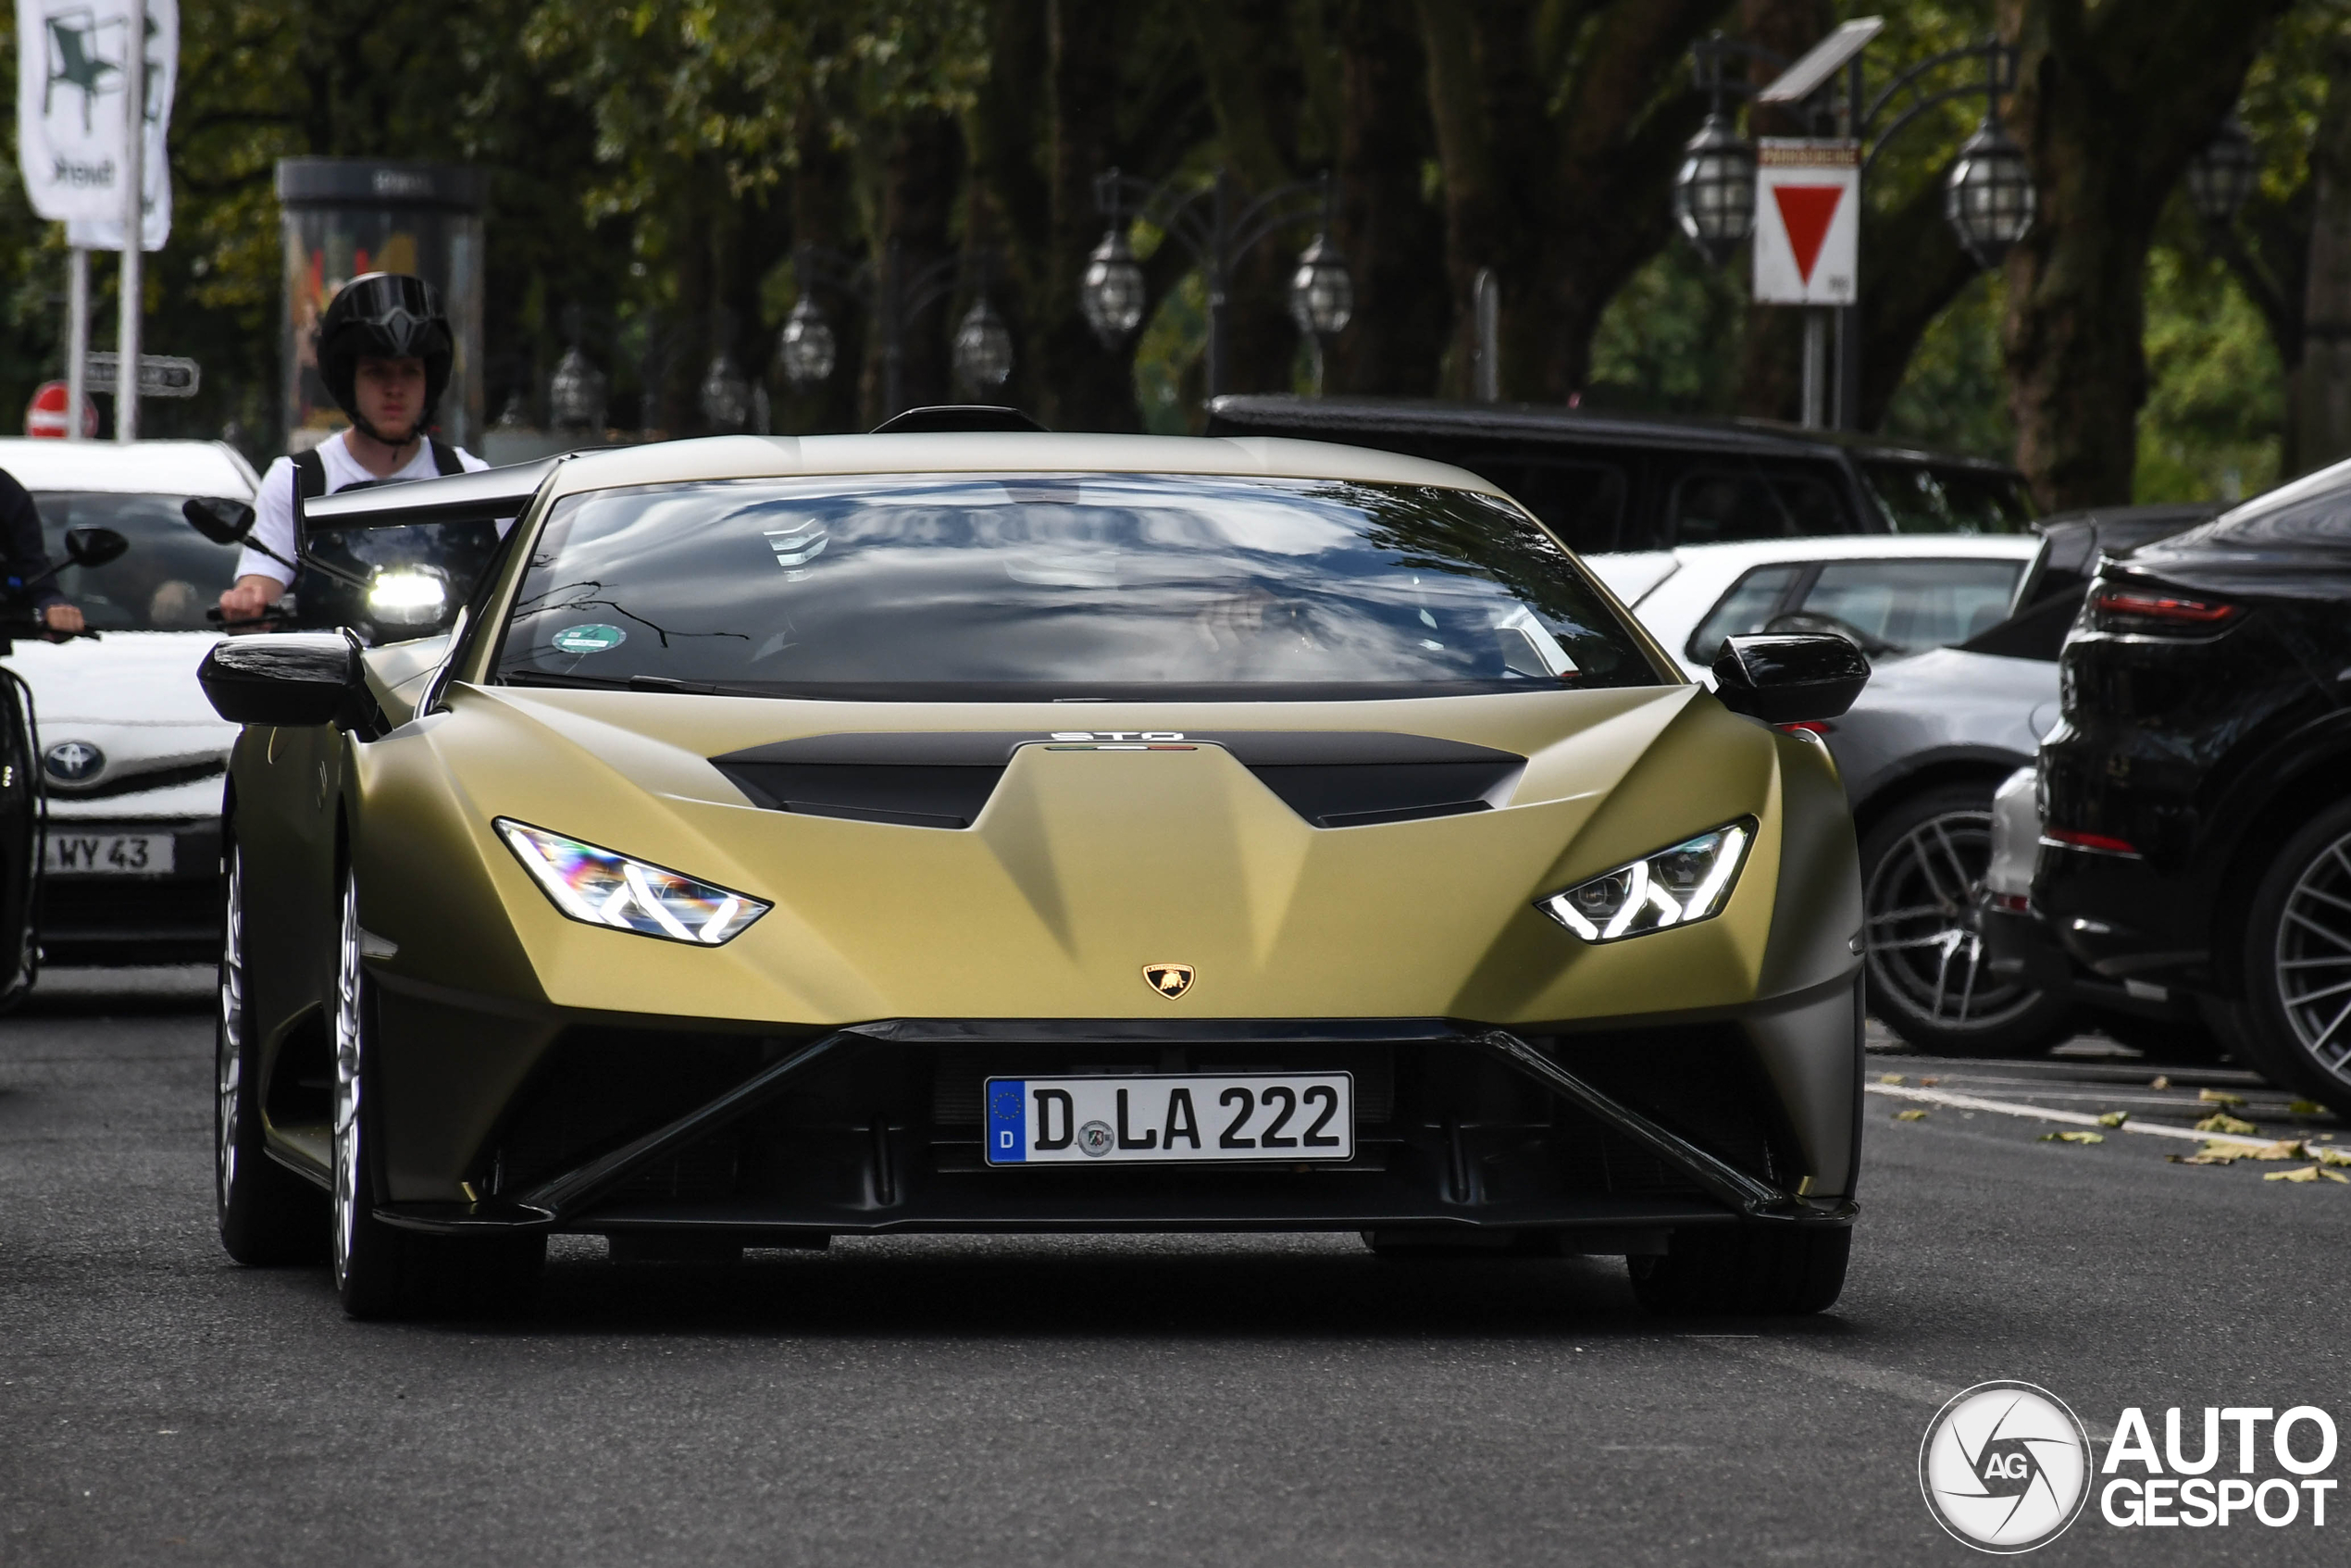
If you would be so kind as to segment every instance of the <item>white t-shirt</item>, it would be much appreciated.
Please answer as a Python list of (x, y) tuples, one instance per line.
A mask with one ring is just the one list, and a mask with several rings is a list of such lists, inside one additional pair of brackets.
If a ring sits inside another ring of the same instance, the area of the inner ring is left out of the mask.
[[(284, 455), (273, 461), (263, 477), (255, 501), (255, 521), (248, 538), (291, 560), (295, 558), (294, 499), (295, 484), (293, 457)], [(344, 433), (339, 432), (316, 448), (323, 462), (328, 495), (362, 483), (376, 482), (376, 479), (348, 454)], [(256, 550), (245, 548), (237, 565), (237, 576), (263, 575), (287, 584), (291, 579), (291, 568)], [(412, 461), (382, 482), (392, 483), (438, 477), (429, 443), (421, 442)], [(460, 447), (455, 453), (465, 471), (480, 471), (491, 466)]]

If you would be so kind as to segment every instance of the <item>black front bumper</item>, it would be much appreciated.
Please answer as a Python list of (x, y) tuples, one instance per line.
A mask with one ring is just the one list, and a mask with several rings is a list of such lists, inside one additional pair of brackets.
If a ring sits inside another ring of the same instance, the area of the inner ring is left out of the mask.
[[(1850, 1201), (1797, 1196), (1810, 1187), (1787, 1117), (1745, 1031), (1734, 1023), (1531, 1039), (1447, 1020), (1296, 1025), (893, 1021), (791, 1039), (574, 1029), (556, 1040), (476, 1163), (473, 1201), (387, 1203), (377, 1212), (387, 1222), (421, 1231), (719, 1232), (746, 1240), (928, 1231), (1375, 1230), (1387, 1232), (1553, 1231), (1584, 1251), (1648, 1251), (1676, 1227), (1742, 1222), (1848, 1224)], [(1313, 1165), (990, 1167), (982, 1156), (982, 1086), (989, 1076), (1246, 1070), (1350, 1072), (1357, 1084), (1355, 1157)]]

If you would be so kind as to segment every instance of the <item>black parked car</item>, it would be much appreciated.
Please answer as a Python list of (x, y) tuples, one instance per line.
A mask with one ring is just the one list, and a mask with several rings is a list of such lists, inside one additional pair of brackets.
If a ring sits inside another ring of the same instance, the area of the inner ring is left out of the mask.
[(1540, 405), (1274, 395), (1225, 395), (1212, 402), (1207, 433), (1309, 439), (1364, 446), (1436, 459), (1476, 472), (1508, 491), (1580, 554), (1655, 550), (1729, 541), (1863, 533), (2024, 533), (2034, 516), (2019, 474), (2006, 466), (1767, 422), (1637, 415)]
[(2240, 1056), (2278, 1082), (2351, 1114), (2351, 463), (2279, 489), (2200, 527), (2103, 565), (2060, 660), (2062, 720), (2042, 747), (2043, 848), (2031, 902), (2074, 958), (2098, 977), (2154, 1001), (2183, 989), (2210, 1002)]

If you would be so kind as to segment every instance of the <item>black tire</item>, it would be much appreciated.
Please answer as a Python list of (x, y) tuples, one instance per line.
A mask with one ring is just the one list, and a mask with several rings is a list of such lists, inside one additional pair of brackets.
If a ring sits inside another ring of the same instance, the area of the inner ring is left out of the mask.
[(1859, 844), (1867, 946), (1868, 1006), (1872, 1013), (1914, 1048), (1936, 1054), (1982, 1057), (2039, 1054), (2067, 1037), (2075, 1022), (2071, 999), (1993, 974), (1984, 947), (1977, 902), (1989, 859), (1994, 780), (1933, 787), (1895, 803), (1878, 816)]
[(242, 860), (232, 840), (223, 861), (224, 925), (216, 1012), (215, 1139), (216, 1210), (219, 1235), (225, 1251), (238, 1263), (256, 1266), (316, 1262), (324, 1255), (322, 1220), (327, 1200), (313, 1185), (269, 1158), (266, 1151), (257, 1047), (245, 1027)]
[(1659, 1315), (1783, 1316), (1816, 1313), (1833, 1305), (1841, 1294), (1849, 1258), (1851, 1232), (1847, 1226), (1795, 1221), (1676, 1231), (1664, 1256), (1627, 1258), (1634, 1294), (1645, 1311)]
[(328, 1227), (335, 1283), (346, 1314), (361, 1320), (422, 1315), (506, 1315), (527, 1310), (535, 1297), (545, 1260), (546, 1238), (539, 1233), (482, 1238), (440, 1237), (400, 1229), (376, 1217), (379, 1105), (369, 1048), (375, 1028), (373, 998), (359, 958), (355, 886), (344, 874), (335, 1004), (334, 1177)]
[(2234, 1015), (2248, 1064), (2278, 1085), (2324, 1104), (2339, 1115), (2351, 1115), (2351, 989), (2337, 989), (2351, 985), (2351, 800), (2321, 812), (2281, 847), (2256, 889), (2245, 924), (2242, 959), (2245, 998)]

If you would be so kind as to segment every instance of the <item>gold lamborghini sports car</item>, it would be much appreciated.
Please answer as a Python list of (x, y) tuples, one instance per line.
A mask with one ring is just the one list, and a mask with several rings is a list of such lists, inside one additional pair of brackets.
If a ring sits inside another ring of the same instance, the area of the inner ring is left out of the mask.
[[(926, 1231), (1352, 1231), (1383, 1254), (1486, 1251), (1626, 1256), (1639, 1299), (1655, 1311), (1814, 1312), (1835, 1299), (1845, 1273), (1859, 1151), (1860, 912), (1852, 828), (1825, 748), (1793, 724), (1843, 712), (1867, 667), (1842, 638), (1732, 639), (1713, 694), (1692, 683), (1559, 542), (1494, 486), (1451, 467), (1317, 443), (939, 430), (805, 440), (715, 437), (368, 491), (309, 504), (295, 598), (310, 628), (224, 641), (201, 672), (212, 703), (242, 729), (227, 783), (217, 1199), (227, 1250), (251, 1263), (330, 1252), (345, 1307), (362, 1316), (526, 1296), (554, 1233), (603, 1234), (617, 1258), (720, 1257), (849, 1236)], [(243, 515), (191, 505), (199, 528), (233, 539)]]

